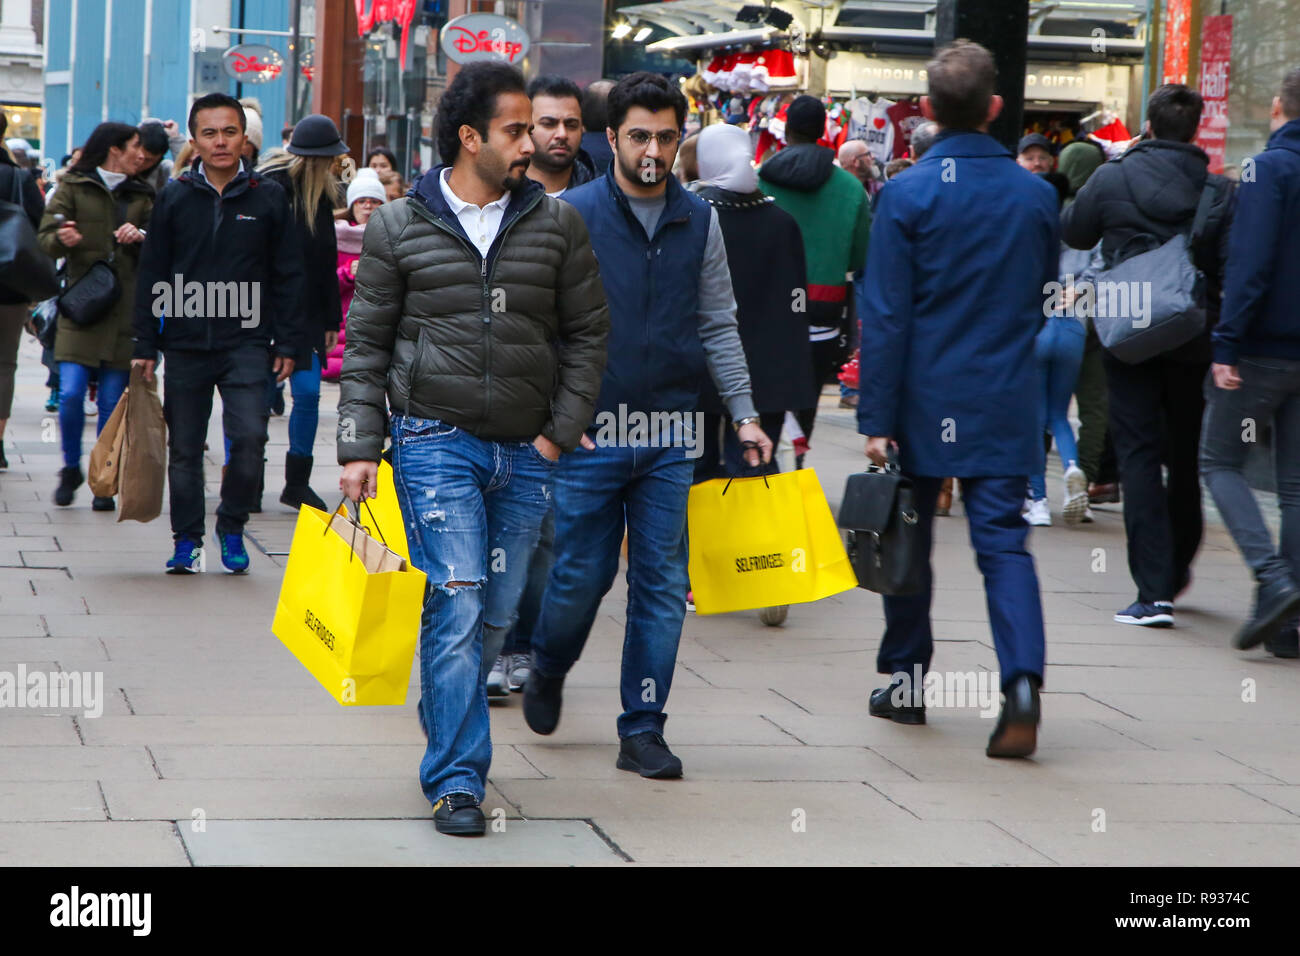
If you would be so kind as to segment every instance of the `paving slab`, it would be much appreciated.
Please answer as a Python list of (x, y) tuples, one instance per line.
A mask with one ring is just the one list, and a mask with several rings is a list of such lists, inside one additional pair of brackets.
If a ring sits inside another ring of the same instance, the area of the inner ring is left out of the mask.
[[(199, 866), (303, 866), (326, 867), (505, 865), (620, 865), (625, 862), (586, 822), (573, 820), (551, 821), (524, 820), (501, 818), (502, 832), (492, 832), (484, 839), (447, 838), (436, 833), (431, 821), (381, 820), (242, 821), (209, 821), (202, 833), (182, 826), (181, 833), (190, 856)], [(489, 818), (489, 827), (499, 821)]]

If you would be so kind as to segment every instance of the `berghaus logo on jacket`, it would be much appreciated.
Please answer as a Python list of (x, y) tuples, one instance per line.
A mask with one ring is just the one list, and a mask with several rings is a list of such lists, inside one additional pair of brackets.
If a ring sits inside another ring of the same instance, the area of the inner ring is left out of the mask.
[(252, 215), (244, 214), (240, 213), (235, 216), (235, 221), (256, 221), (257, 217)]

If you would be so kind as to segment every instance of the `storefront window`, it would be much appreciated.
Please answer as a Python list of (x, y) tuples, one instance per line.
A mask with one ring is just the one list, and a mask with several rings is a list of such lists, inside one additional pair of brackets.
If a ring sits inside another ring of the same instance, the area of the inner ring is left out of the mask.
[(41, 144), (40, 134), (41, 126), (42, 108), (38, 106), (6, 104), (0, 104), (0, 108), (8, 119), (8, 126), (4, 138), (23, 138), (39, 151)]
[[(1200, 5), (1202, 18), (1225, 15), (1232, 16), (1231, 54), (1228, 81), (1227, 136), (1225, 166), (1228, 172), (1240, 167), (1243, 159), (1262, 151), (1269, 136), (1269, 111), (1273, 97), (1278, 94), (1282, 79), (1288, 71), (1300, 66), (1300, 6), (1293, 0), (1204, 0)], [(1198, 36), (1192, 42), (1201, 43)]]

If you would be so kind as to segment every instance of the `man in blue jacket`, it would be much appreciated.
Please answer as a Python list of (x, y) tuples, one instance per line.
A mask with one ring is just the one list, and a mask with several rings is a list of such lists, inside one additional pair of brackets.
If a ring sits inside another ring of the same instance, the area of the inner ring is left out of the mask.
[(922, 99), (922, 111), (942, 128), (939, 137), (913, 169), (889, 182), (880, 195), (869, 246), (863, 316), (858, 422), (870, 460), (883, 465), (896, 445), (901, 469), (915, 484), (925, 590), (921, 595), (883, 598), (886, 628), (878, 654), (878, 671), (893, 676), (890, 685), (871, 694), (870, 714), (910, 725), (926, 721), (921, 683), (932, 656), (930, 552), (934, 509), (944, 476), (961, 479), (971, 541), (984, 582), (1005, 703), (986, 752), (990, 757), (1024, 757), (1035, 749), (1045, 651), (1044, 625), (1034, 561), (1025, 548), (1028, 529), (1020, 514), (1029, 472), (1042, 457), (1041, 435), (1026, 411), (1037, 403), (1034, 339), (1044, 321), (1044, 292), (1056, 278), (1059, 244), (1056, 190), (1015, 163), (1010, 152), (986, 133), (1003, 104), (993, 92), (996, 76), (992, 55), (978, 44), (960, 40), (940, 50), (928, 65), (929, 96)]
[(725, 244), (716, 212), (702, 199), (680, 187), (671, 172), (688, 106), (682, 93), (660, 75), (640, 71), (622, 79), (609, 92), (607, 137), (615, 158), (602, 177), (564, 194), (586, 223), (610, 309), (608, 358), (596, 407), (594, 439), (560, 461), (555, 478), (555, 560), (532, 642), (533, 664), (525, 688), (524, 715), (531, 730), (552, 734), (559, 722), (564, 677), (579, 657), (603, 599), (616, 576), (625, 525), (628, 543), (628, 593), (621, 684), (622, 714), (616, 723), (621, 745), (616, 767), (656, 779), (681, 777), (683, 766), (664, 741), (665, 709), (685, 612), (687, 584), (686, 509), (701, 435), (692, 426), (682, 434), (639, 433), (633, 416), (652, 422), (695, 420), (701, 377), (710, 374), (731, 416), (750, 466), (771, 461), (772, 443), (760, 427), (739, 332)]
[[(1200, 468), (1218, 509), (1258, 584), (1254, 612), (1235, 637), (1234, 646), (1244, 650), (1262, 643), (1278, 657), (1300, 657), (1296, 615), (1300, 607), (1300, 407), (1300, 270), (1300, 71), (1290, 71), (1272, 105), (1267, 150), (1244, 163), (1229, 243), (1228, 265), (1220, 320), (1212, 335), (1212, 375), (1205, 388), (1207, 402), (1200, 451)], [(1267, 422), (1272, 421), (1278, 493), (1282, 514), (1281, 549), (1276, 550), (1242, 470), (1249, 449)]]

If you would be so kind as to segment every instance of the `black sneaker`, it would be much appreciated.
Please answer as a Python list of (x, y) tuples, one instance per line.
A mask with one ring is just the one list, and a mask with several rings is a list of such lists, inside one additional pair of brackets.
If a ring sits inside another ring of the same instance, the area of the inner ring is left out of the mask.
[(1271, 635), (1276, 634), (1282, 622), (1291, 617), (1300, 609), (1300, 592), (1288, 577), (1283, 579), (1260, 584), (1257, 588), (1253, 616), (1236, 634), (1233, 644), (1237, 649), (1245, 650), (1255, 647)]
[(438, 800), (434, 807), (434, 821), (436, 830), (442, 834), (462, 836), (483, 836), (486, 828), (485, 818), (475, 797), (470, 794), (462, 792), (453, 792)]
[(1266, 649), (1275, 657), (1286, 659), (1295, 659), (1300, 658), (1300, 632), (1295, 627), (1282, 631), (1274, 637), (1265, 639), (1264, 644)]
[(554, 677), (545, 675), (538, 671), (534, 661), (524, 688), (523, 709), (526, 723), (535, 733), (546, 735), (553, 733), (557, 726), (560, 717), (564, 676)]
[(925, 706), (923, 700), (919, 703), (907, 701), (908, 691), (900, 686), (902, 681), (894, 681), (889, 686), (872, 691), (869, 700), (869, 713), (873, 716), (890, 719), (900, 724), (921, 725), (926, 723)]
[(615, 765), (618, 769), (636, 772), (647, 778), (661, 779), (680, 778), (683, 772), (681, 761), (669, 749), (662, 735), (654, 732), (644, 732), (621, 739), (620, 752)]
[(1132, 624), (1151, 627), (1172, 627), (1174, 622), (1173, 615), (1173, 606), (1171, 602), (1162, 602), (1146, 603), (1136, 602), (1114, 615), (1114, 620), (1119, 623)]

